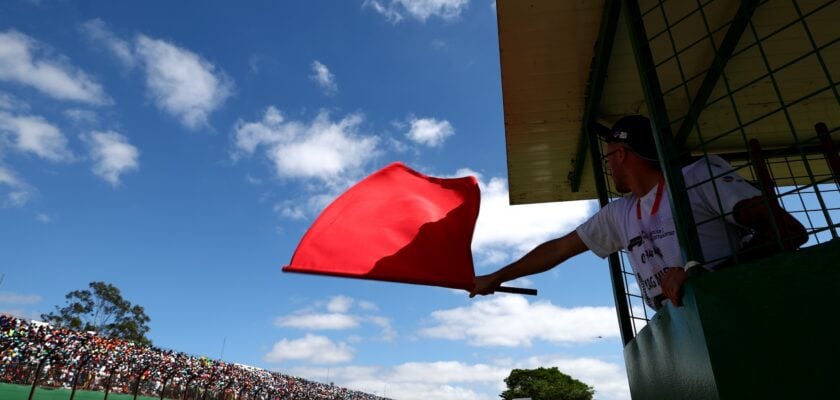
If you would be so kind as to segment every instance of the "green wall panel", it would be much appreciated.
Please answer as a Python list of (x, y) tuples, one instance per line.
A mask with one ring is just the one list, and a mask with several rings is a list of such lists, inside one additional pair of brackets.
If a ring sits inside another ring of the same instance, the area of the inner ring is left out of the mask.
[(840, 398), (836, 384), (840, 379), (840, 240), (827, 243), (691, 279), (686, 285), (683, 308), (667, 304), (624, 349), (633, 399), (775, 399)]

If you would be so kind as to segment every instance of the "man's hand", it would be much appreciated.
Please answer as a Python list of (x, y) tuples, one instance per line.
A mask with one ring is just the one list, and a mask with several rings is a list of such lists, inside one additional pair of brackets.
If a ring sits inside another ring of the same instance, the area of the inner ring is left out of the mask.
[(501, 279), (495, 273), (487, 275), (477, 276), (474, 279), (474, 286), (470, 293), (469, 297), (471, 298), (477, 295), (484, 295), (493, 294), (497, 288), (502, 284)]
[(756, 237), (752, 240), (755, 251), (764, 252), (763, 256), (772, 254), (778, 250), (777, 231), (784, 251), (789, 251), (797, 249), (808, 241), (808, 232), (801, 222), (784, 210), (775, 199), (769, 202), (769, 210), (763, 197), (757, 196), (737, 203), (733, 211), (733, 217), (735, 221), (756, 231)]
[(503, 283), (525, 276), (545, 272), (569, 258), (581, 253), (588, 249), (575, 230), (562, 237), (545, 242), (535, 248), (518, 260), (488, 275), (474, 277), (474, 285), (470, 293), (471, 298), (477, 295), (486, 295), (494, 293)]
[(673, 267), (668, 269), (663, 277), (661, 284), (663, 293), (667, 298), (671, 300), (672, 304), (676, 306), (682, 306), (681, 298), (682, 286), (687, 279), (687, 275), (683, 268), (679, 267)]

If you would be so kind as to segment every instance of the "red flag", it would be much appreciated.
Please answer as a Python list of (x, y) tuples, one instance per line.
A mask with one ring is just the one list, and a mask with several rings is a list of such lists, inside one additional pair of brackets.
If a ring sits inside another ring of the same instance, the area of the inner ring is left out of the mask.
[(361, 181), (340, 196), (322, 212), (301, 240), (289, 265), (284, 267), (282, 271), (319, 274), (430, 285), (470, 290), (473, 286), (474, 268), (470, 244), (479, 209), (480, 194), (476, 179), (472, 177), (446, 179), (426, 176), (399, 163), (393, 163)]

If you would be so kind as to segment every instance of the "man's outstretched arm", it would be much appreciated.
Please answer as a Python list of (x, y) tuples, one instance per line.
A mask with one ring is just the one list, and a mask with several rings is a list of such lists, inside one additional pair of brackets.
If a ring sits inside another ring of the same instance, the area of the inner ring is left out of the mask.
[(589, 249), (574, 230), (572, 232), (560, 238), (543, 243), (535, 248), (518, 260), (489, 275), (477, 276), (474, 281), (474, 287), (469, 296), (492, 294), (502, 283), (525, 276), (540, 273), (548, 270), (568, 259)]

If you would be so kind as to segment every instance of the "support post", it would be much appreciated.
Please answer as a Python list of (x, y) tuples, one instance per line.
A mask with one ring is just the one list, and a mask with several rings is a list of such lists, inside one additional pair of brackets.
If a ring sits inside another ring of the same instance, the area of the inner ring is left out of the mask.
[(828, 163), (835, 181), (840, 185), (840, 156), (838, 156), (838, 150), (830, 135), (827, 125), (821, 122), (815, 125), (815, 129), (818, 135), (824, 155)]
[[(827, 125), (821, 122), (814, 125), (818, 135), (823, 153), (828, 163), (836, 184), (840, 185), (840, 157), (836, 146), (830, 135)], [(838, 238), (837, 230), (832, 220), (830, 215), (826, 215), (829, 223), (831, 233), (833, 238)]]
[(173, 375), (171, 374), (164, 378), (162, 387), (160, 393), (160, 400), (163, 400), (166, 387), (167, 383), (169, 382)]
[(32, 386), (29, 395), (28, 400), (32, 400), (39, 380), (41, 371), (48, 358), (48, 355), (39, 361), (35, 374)]
[(781, 209), (777, 206), (778, 202), (775, 190), (775, 183), (771, 175), (759, 141), (753, 138), (748, 143), (754, 168), (759, 179), (759, 183), (767, 206), (772, 217), (772, 221), (777, 235), (779, 244), (781, 245), (781, 238), (789, 236), (784, 232), (779, 231), (782, 227), (781, 221), (782, 221)]
[(76, 389), (78, 382), (79, 375), (80, 375), (83, 368), (89, 360), (90, 356), (87, 356), (81, 360), (78, 368), (74, 375), (71, 391), (70, 400), (74, 400), (75, 399)]
[[(584, 114), (582, 121), (581, 134), (571, 185), (573, 191), (579, 190), (586, 157), (586, 151), (588, 147), (600, 206), (604, 207), (609, 201), (602, 165), (598, 137), (595, 131), (596, 125), (595, 120), (601, 100), (621, 10), (620, 0), (605, 0), (597, 43), (587, 84)], [(634, 336), (631, 318), (622, 274), (620, 261), (616, 255), (610, 255), (609, 260), (609, 267), (616, 310), (623, 345), (626, 345)]]
[(148, 365), (141, 371), (137, 378), (134, 386), (133, 395), (133, 400), (137, 400), (137, 398), (139, 390), (140, 381), (141, 381), (143, 376), (149, 369)]
[(225, 396), (227, 392), (233, 384), (234, 382), (232, 379), (225, 387), (222, 392), (223, 399), (224, 397)]
[(693, 261), (703, 262), (702, 250), (697, 236), (696, 225), (690, 205), (682, 171), (681, 160), (675, 144), (655, 65), (637, 0), (622, 0), (624, 13), (640, 79), (643, 89), (646, 105), (650, 114), (660, 165), (669, 190), (669, 200), (674, 218), (674, 223), (684, 262)]
[(108, 380), (106, 386), (104, 398), (103, 400), (108, 400), (108, 398), (110, 391), (112, 383), (113, 376), (116, 369), (116, 366), (109, 371), (109, 375)]
[[(587, 154), (587, 148), (592, 148), (589, 142), (590, 124), (594, 122), (594, 116), (597, 115), (602, 96), (608, 68), (618, 23), (621, 6), (618, 0), (605, 0), (596, 46), (585, 91), (585, 105), (580, 132), (577, 152), (574, 162), (574, 168), (570, 176), (571, 188), (573, 192), (579, 191)], [(592, 157), (593, 164), (600, 159)], [(590, 151), (590, 158), (594, 152)]]
[(182, 400), (186, 400), (190, 385), (195, 378), (195, 375), (191, 376), (190, 377), (185, 384), (184, 389), (182, 395)]

